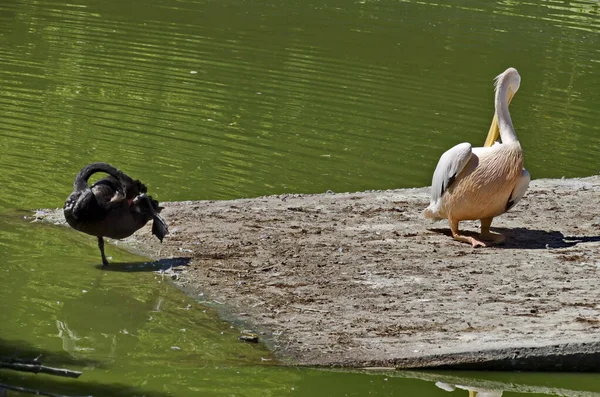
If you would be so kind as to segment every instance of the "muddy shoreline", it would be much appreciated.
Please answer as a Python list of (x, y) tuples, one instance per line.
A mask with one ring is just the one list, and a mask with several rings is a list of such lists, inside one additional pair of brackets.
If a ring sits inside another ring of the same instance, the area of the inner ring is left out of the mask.
[[(432, 224), (420, 215), (428, 203), (428, 188), (348, 193), (294, 194), (225, 201), (193, 201), (164, 203), (163, 213), (172, 233), (160, 244), (146, 227), (119, 245), (154, 258), (191, 258), (190, 265), (169, 270), (177, 285), (194, 294), (205, 292), (233, 317), (262, 331), (271, 350), (284, 364), (318, 366), (419, 368), (445, 367), (534, 370), (597, 370), (600, 356), (600, 290), (598, 284), (600, 257), (600, 176), (589, 178), (533, 181), (525, 198), (510, 212), (494, 220), (493, 229), (507, 236), (505, 246), (475, 249), (451, 239), (446, 221)], [(462, 222), (461, 230), (478, 231), (477, 222)]]

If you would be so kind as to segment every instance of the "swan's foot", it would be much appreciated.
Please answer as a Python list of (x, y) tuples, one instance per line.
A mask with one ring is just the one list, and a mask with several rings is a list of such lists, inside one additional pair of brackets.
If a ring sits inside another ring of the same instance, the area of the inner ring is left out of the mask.
[(102, 236), (98, 236), (98, 246), (100, 250), (102, 259), (103, 267), (102, 265), (103, 268), (107, 266), (108, 266), (109, 263), (105, 255), (104, 248), (104, 241)]

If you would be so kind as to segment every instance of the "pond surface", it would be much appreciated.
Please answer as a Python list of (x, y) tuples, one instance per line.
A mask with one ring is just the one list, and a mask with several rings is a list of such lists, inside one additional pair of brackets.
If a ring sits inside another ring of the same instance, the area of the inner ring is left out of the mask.
[[(440, 153), (463, 140), (482, 144), (493, 114), (493, 77), (512, 65), (522, 74), (521, 88), (510, 108), (524, 149), (526, 166), (534, 178), (587, 176), (598, 172), (600, 85), (600, 5), (594, 1), (388, 1), (343, 1), (141, 0), (134, 3), (120, 0), (1, 0), (0, 9), (0, 274), (0, 352), (28, 357), (43, 353), (45, 363), (84, 371), (79, 381), (0, 372), (0, 381), (75, 395), (144, 396), (279, 396), (283, 395), (364, 396), (444, 396), (450, 393), (435, 379), (403, 375), (348, 373), (277, 367), (265, 347), (238, 342), (239, 329), (220, 319), (212, 306), (177, 290), (150, 264), (133, 271), (100, 270), (95, 239), (69, 229), (31, 223), (31, 209), (62, 206), (77, 171), (86, 163), (105, 160), (147, 183), (153, 196), (163, 201), (237, 198), (289, 192), (359, 191), (428, 185)], [(470, 379), (486, 378), (508, 395), (600, 395), (600, 380), (583, 375), (469, 374)], [(107, 249), (115, 262), (139, 263), (145, 260), (111, 246)], [(469, 395), (456, 380), (447, 381), (452, 395)]]

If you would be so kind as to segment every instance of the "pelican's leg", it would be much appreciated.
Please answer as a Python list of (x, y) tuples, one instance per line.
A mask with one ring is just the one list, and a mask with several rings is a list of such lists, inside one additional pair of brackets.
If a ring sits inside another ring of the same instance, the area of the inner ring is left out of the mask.
[(481, 239), (488, 241), (488, 245), (495, 245), (504, 243), (506, 237), (501, 234), (490, 232), (490, 228), (493, 218), (480, 219), (481, 223), (481, 231), (480, 235)]
[(472, 244), (473, 247), (486, 247), (487, 245), (486, 243), (473, 237), (469, 236), (465, 236), (460, 234), (458, 229), (458, 225), (459, 221), (451, 219), (449, 219), (449, 224), (451, 229), (452, 235), (455, 240)]
[(102, 236), (98, 236), (98, 246), (100, 250), (102, 259), (103, 267), (107, 266), (109, 264), (106, 258), (104, 250), (104, 241)]

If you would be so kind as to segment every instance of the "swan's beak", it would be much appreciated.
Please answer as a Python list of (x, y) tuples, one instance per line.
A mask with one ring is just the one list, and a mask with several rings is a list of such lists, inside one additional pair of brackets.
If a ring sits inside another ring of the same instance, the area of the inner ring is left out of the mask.
[[(500, 136), (499, 129), (498, 118), (497, 113), (495, 113), (486, 139), (483, 147), (489, 147), (493, 145), (497, 141)], [(508, 93), (508, 104), (510, 104), (513, 98), (515, 93), (509, 88)]]

